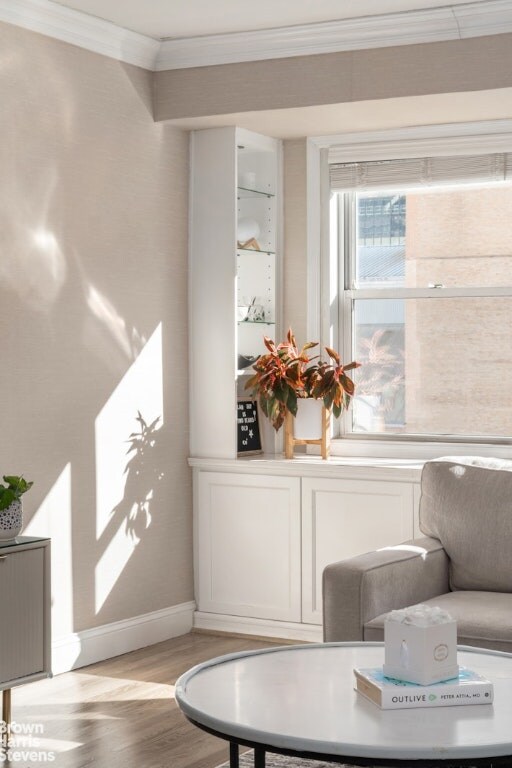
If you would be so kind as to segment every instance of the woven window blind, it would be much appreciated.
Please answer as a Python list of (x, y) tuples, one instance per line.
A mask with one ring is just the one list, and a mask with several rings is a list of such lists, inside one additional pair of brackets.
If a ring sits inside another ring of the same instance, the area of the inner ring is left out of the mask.
[(481, 155), (434, 157), (330, 164), (330, 182), (332, 191), (364, 190), (420, 187), (441, 184), (468, 183), (483, 183), (505, 181), (512, 181), (512, 153), (496, 153)]

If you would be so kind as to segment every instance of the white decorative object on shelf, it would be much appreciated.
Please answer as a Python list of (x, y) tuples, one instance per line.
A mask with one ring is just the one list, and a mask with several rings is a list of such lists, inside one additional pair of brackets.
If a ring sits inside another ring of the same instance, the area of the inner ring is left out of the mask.
[(389, 677), (422, 685), (426, 685), (457, 677), (459, 673), (457, 661), (457, 637), (456, 622), (447, 611), (435, 606), (420, 604), (390, 612), (384, 624), (385, 660), (383, 668), (384, 674)]
[(246, 242), (259, 237), (260, 233), (260, 227), (257, 221), (247, 217), (238, 219), (237, 228), (237, 240), (241, 243)]
[(263, 304), (253, 302), (249, 309), (248, 316), (248, 320), (252, 322), (265, 322), (265, 309)]

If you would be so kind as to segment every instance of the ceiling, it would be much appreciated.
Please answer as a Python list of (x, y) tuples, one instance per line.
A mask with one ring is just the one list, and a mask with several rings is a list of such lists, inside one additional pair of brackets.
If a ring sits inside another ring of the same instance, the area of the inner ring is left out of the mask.
[(299, 25), (400, 12), (468, 4), (468, 0), (386, 0), (257, 0), (156, 0), (83, 0), (59, 0), (59, 4), (111, 22), (119, 26), (156, 39), (185, 38), (216, 34), (257, 30)]

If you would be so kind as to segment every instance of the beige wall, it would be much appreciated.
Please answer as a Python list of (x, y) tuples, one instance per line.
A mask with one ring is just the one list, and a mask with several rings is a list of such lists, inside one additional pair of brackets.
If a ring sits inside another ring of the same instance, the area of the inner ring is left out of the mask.
[[(12, 26), (0, 24), (0, 121), (1, 125), (0, 246), (1, 411), (0, 473), (22, 473), (35, 484), (24, 500), (29, 532), (53, 537), (55, 634), (63, 634), (160, 609), (192, 599), (191, 482), (187, 461), (188, 436), (187, 371), (187, 219), (188, 135), (169, 126), (154, 123), (151, 110), (151, 73)], [(148, 423), (159, 417), (153, 437), (130, 454), (130, 434), (138, 431), (137, 410)]]
[(433, 94), (464, 92), (508, 87), (512, 85), (512, 34), (452, 41), (278, 59), (157, 72), (155, 76), (155, 119), (160, 120), (299, 107)]

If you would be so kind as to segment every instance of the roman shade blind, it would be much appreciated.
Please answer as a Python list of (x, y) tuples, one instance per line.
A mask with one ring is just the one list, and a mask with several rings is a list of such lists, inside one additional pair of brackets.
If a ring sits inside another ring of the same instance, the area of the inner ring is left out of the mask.
[(330, 163), (330, 184), (333, 191), (388, 189), (398, 188), (402, 189), (441, 184), (466, 183), (484, 183), (504, 181), (512, 181), (512, 153), (492, 153), (494, 154), (444, 156), (341, 163)]

